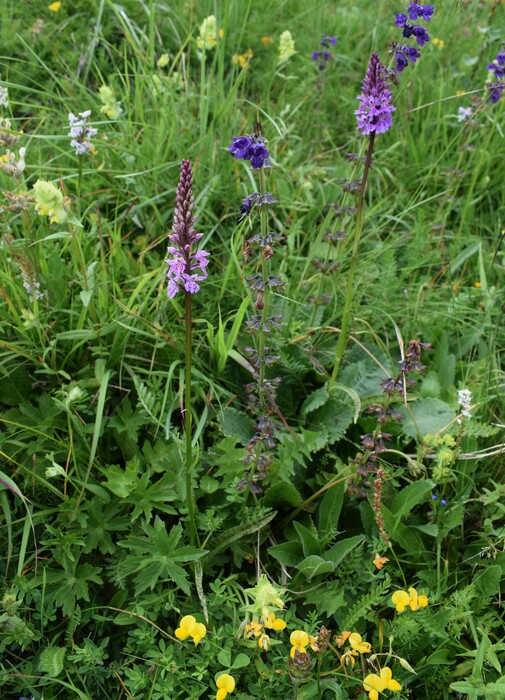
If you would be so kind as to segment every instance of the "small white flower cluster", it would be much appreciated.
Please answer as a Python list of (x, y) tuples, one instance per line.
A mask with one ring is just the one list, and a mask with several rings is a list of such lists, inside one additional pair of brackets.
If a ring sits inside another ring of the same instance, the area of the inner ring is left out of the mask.
[(457, 422), (461, 423), (463, 417), (467, 419), (471, 419), (471, 413), (470, 411), (472, 399), (472, 394), (470, 390), (466, 389), (458, 390), (458, 402), (461, 408), (461, 417), (458, 418)]
[(9, 99), (8, 90), (6, 87), (0, 86), (0, 106), (3, 107), (8, 108), (9, 106)]
[(464, 107), (460, 106), (458, 110), (457, 121), (460, 122), (465, 122), (470, 120), (473, 115), (473, 111), (474, 111), (472, 107)]
[(92, 147), (91, 138), (97, 134), (97, 129), (86, 125), (88, 119), (91, 114), (91, 110), (87, 110), (79, 114), (80, 119), (72, 113), (68, 114), (69, 123), (71, 128), (69, 134), (72, 139), (70, 145), (75, 148), (76, 155), (82, 155), (90, 151)]

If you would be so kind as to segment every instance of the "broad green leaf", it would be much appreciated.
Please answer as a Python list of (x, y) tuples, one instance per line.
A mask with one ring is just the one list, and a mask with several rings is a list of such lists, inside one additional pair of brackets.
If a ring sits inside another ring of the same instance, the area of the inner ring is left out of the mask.
[(364, 541), (365, 537), (364, 535), (357, 535), (340, 541), (331, 547), (328, 551), (324, 552), (323, 556), (325, 560), (332, 562), (335, 567), (345, 558), (349, 552)]
[(305, 556), (314, 555), (321, 555), (321, 546), (316, 535), (300, 523), (296, 521), (293, 524), (302, 544), (303, 552)]
[(243, 445), (247, 444), (254, 432), (254, 422), (248, 415), (231, 407), (229, 407), (222, 410), (218, 415), (218, 423), (222, 433), (227, 437), (234, 437)]
[(231, 666), (231, 650), (228, 648), (226, 648), (221, 650), (217, 656), (218, 661), (223, 667), (228, 668)]
[(326, 574), (331, 572), (334, 570), (334, 566), (331, 561), (327, 561), (320, 556), (312, 555), (305, 558), (296, 568), (309, 580), (318, 575)]
[(500, 591), (500, 583), (503, 571), (501, 566), (497, 565), (491, 565), (473, 579), (473, 581), (483, 596), (490, 596), (497, 595)]
[(286, 566), (293, 567), (297, 565), (303, 558), (303, 551), (300, 542), (296, 541), (291, 541), (276, 545), (268, 548), (268, 553), (282, 564)]
[(312, 392), (304, 401), (301, 410), (301, 414), (305, 416), (320, 407), (324, 405), (329, 398), (329, 394), (328, 391), (326, 384)]
[(265, 490), (263, 498), (263, 505), (270, 507), (278, 507), (282, 504), (286, 504), (295, 507), (299, 506), (302, 501), (301, 495), (292, 483), (288, 481), (282, 481), (274, 484)]
[(403, 488), (394, 498), (391, 504), (390, 509), (393, 515), (400, 520), (412, 510), (417, 505), (425, 500), (427, 495), (431, 493), (436, 484), (432, 481), (427, 479), (423, 479), (414, 482)]
[(406, 414), (402, 424), (403, 430), (405, 434), (415, 438), (419, 432), (421, 436), (428, 434), (435, 434), (453, 420), (455, 416), (455, 409), (439, 399), (433, 398), (426, 398), (409, 404), (412, 414)]
[(233, 669), (238, 669), (243, 668), (249, 665), (251, 660), (246, 654), (242, 653), (238, 654), (236, 658), (235, 658), (231, 667)]
[(343, 481), (328, 489), (324, 494), (319, 506), (318, 513), (318, 529), (323, 536), (338, 528), (340, 514), (343, 504), (345, 489), (345, 482)]

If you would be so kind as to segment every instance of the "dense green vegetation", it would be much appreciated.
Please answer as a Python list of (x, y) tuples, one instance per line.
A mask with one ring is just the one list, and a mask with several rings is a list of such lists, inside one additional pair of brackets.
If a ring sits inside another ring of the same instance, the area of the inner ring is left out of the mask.
[[(24, 3), (3, 0), (0, 30), (0, 252), (0, 695), (2, 699), (159, 700), (214, 698), (286, 700), (505, 698), (505, 632), (501, 603), (505, 571), (504, 386), (505, 95), (489, 98), (505, 79), (487, 66), (504, 50), (505, 3), (495, 0), (437, 4), (432, 17), (419, 21), (432, 37), (400, 73), (391, 41), (416, 46), (394, 15), (409, 12), (408, 3), (360, 0), (176, 2), (91, 0), (87, 3)], [(368, 136), (356, 128), (357, 99), (374, 50), (387, 68), (394, 107), (391, 129)], [(192, 166), (195, 230), (204, 235), (191, 244), (191, 255), (206, 250), (209, 262), (190, 294), (176, 276), (171, 296), (167, 294), (167, 261), (186, 255), (174, 239), (174, 208), (190, 217), (189, 179), (177, 186)], [(268, 149), (268, 162), (244, 159), (234, 138)]]

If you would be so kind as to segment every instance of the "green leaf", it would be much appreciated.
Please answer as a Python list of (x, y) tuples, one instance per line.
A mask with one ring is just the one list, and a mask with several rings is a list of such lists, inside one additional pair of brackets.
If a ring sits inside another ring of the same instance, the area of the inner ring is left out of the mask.
[(337, 529), (340, 515), (344, 500), (345, 486), (345, 482), (343, 481), (327, 489), (320, 503), (318, 513), (318, 529), (321, 534), (325, 535)]
[(402, 423), (403, 431), (406, 435), (416, 438), (418, 434), (416, 428), (422, 436), (428, 434), (435, 434), (453, 420), (455, 416), (455, 409), (439, 399), (433, 398), (421, 399), (410, 405), (412, 416), (408, 413)]
[(254, 432), (254, 422), (248, 415), (231, 407), (229, 407), (222, 410), (218, 415), (218, 423), (222, 433), (228, 437), (234, 437), (243, 445), (247, 444)]
[(188, 595), (190, 591), (186, 571), (178, 564), (198, 559), (204, 555), (207, 551), (187, 546), (179, 546), (179, 542), (182, 536), (182, 526), (180, 522), (168, 532), (162, 520), (157, 516), (152, 527), (146, 521), (141, 525), (145, 536), (139, 536), (133, 535), (118, 543), (121, 546), (132, 550), (134, 554), (126, 557), (119, 565), (120, 576), (126, 576), (136, 573), (134, 580), (136, 585), (135, 594), (137, 595), (148, 588), (153, 589), (159, 580), (170, 579), (183, 591)]
[(449, 649), (439, 649), (431, 654), (426, 660), (424, 664), (431, 665), (449, 665), (453, 666), (455, 661), (454, 652)]
[(318, 408), (322, 406), (328, 401), (329, 397), (328, 389), (326, 384), (312, 392), (304, 401), (302, 405), (301, 412), (302, 415), (305, 416)]
[(237, 655), (237, 656), (234, 660), (231, 669), (238, 669), (243, 668), (249, 665), (250, 663), (250, 658), (245, 654), (241, 653)]
[(439, 528), (437, 524), (433, 523), (428, 523), (421, 525), (412, 525), (410, 526), (429, 536), (435, 538), (439, 536)]
[(502, 567), (498, 565), (493, 565), (486, 568), (480, 575), (476, 576), (473, 580), (482, 595), (486, 597), (496, 595), (500, 592), (500, 583), (502, 575)]
[(299, 492), (291, 482), (287, 481), (280, 481), (267, 488), (263, 497), (263, 505), (267, 507), (278, 507), (282, 504), (286, 504), (295, 507), (299, 506), (302, 502), (302, 498)]
[(414, 482), (402, 489), (395, 497), (390, 505), (390, 509), (393, 515), (400, 520), (412, 510), (417, 505), (425, 500), (427, 495), (431, 493), (436, 484), (432, 481), (427, 479), (423, 479)]
[(334, 568), (333, 562), (324, 560), (321, 556), (312, 555), (305, 558), (296, 568), (308, 578), (309, 580), (316, 576), (332, 572)]
[(217, 660), (222, 666), (226, 668), (230, 668), (231, 662), (231, 650), (228, 648), (226, 648), (221, 650), (217, 656)]
[(64, 658), (67, 650), (63, 647), (48, 647), (41, 652), (39, 659), (39, 668), (41, 672), (52, 678), (55, 678), (61, 674), (64, 668)]
[(322, 550), (321, 546), (316, 535), (300, 523), (296, 521), (293, 524), (302, 544), (303, 552), (306, 557), (310, 555), (320, 555)]
[(256, 532), (266, 526), (276, 515), (276, 511), (270, 511), (258, 517), (249, 522), (230, 528), (216, 538), (209, 546), (209, 552), (205, 561), (207, 563), (218, 553), (227, 547), (233, 542), (245, 536)]
[(268, 553), (282, 564), (290, 567), (294, 567), (303, 559), (303, 551), (300, 542), (296, 541), (289, 541), (281, 544), (272, 546), (267, 549)]
[(359, 545), (364, 541), (365, 537), (364, 535), (357, 535), (340, 541), (323, 554), (324, 559), (333, 563), (335, 567), (345, 558), (350, 551)]

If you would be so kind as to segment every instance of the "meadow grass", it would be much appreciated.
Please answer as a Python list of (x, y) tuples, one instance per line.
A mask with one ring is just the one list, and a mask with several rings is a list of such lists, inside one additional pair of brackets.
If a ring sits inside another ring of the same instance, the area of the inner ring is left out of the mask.
[[(392, 69), (391, 41), (402, 41), (394, 14), (407, 11), (406, 3), (264, 1), (160, 2), (20, 3), (4, 0), (0, 28), (0, 177), (2, 229), (0, 279), (0, 540), (1, 544), (0, 695), (7, 700), (211, 698), (316, 700), (387, 697), (434, 698), (505, 698), (502, 598), (505, 561), (503, 508), (504, 272), (505, 96), (490, 102), (488, 65), (504, 47), (505, 4), (498, 0), (437, 4), (420, 59), (390, 79), (395, 109), (392, 128), (376, 136), (363, 199), (357, 197), (370, 138), (357, 131), (355, 112), (372, 51)], [(199, 292), (167, 295), (167, 253), (182, 160), (192, 162), (198, 247), (211, 254)], [(234, 137), (264, 136), (271, 168), (256, 168), (228, 151)], [(68, 114), (88, 111), (95, 134), (81, 156), (70, 145)], [(290, 31), (296, 52), (279, 57), (282, 33)], [(249, 212), (240, 208), (254, 192)]]

